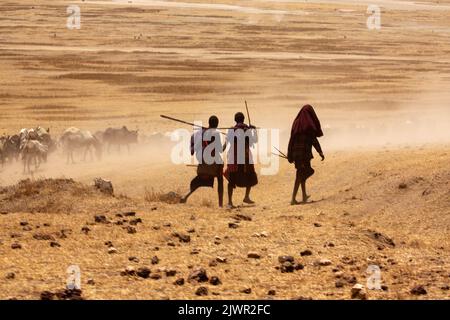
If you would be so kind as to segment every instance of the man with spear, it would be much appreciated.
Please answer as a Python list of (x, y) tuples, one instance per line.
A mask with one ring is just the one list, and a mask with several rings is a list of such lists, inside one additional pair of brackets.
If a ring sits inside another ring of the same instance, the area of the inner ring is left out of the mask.
[(227, 168), (224, 175), (228, 181), (228, 208), (235, 208), (232, 199), (234, 188), (239, 187), (246, 188), (245, 196), (242, 202), (249, 204), (255, 204), (250, 198), (251, 188), (256, 185), (258, 181), (250, 148), (257, 142), (257, 138), (256, 127), (252, 126), (250, 121), (247, 104), (246, 102), (247, 115), (249, 119), (249, 125), (244, 123), (245, 117), (243, 113), (239, 112), (235, 114), (235, 118), (236, 125), (228, 130), (226, 141), (223, 147), (224, 151), (229, 143), (230, 147), (227, 156)]
[(197, 167), (197, 176), (190, 182), (190, 191), (179, 201), (182, 203), (186, 203), (188, 198), (200, 187), (209, 187), (213, 188), (214, 184), (214, 179), (217, 178), (218, 188), (219, 207), (223, 207), (223, 161), (221, 154), (223, 151), (220, 136), (220, 131), (217, 130), (219, 122), (219, 119), (214, 115), (209, 118), (209, 127), (207, 128), (195, 125), (195, 124), (174, 118), (162, 115), (163, 118), (198, 127), (199, 130), (191, 136), (190, 147), (191, 155), (195, 155), (199, 164)]

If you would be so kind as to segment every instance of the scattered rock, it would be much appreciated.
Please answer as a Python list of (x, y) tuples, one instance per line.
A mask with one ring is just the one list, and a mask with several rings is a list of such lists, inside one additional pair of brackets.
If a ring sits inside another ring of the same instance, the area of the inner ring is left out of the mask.
[(145, 279), (149, 277), (151, 272), (149, 268), (145, 267), (141, 267), (137, 270), (136, 274), (137, 276)]
[(230, 222), (229, 224), (228, 222), (228, 227), (234, 229), (238, 228), (239, 226), (238, 224), (234, 222)]
[(176, 275), (177, 273), (178, 272), (174, 269), (169, 269), (165, 271), (166, 278), (167, 277), (172, 277)]
[(261, 257), (261, 255), (256, 252), (249, 252), (247, 256), (249, 258), (256, 259), (260, 259)]
[(81, 298), (82, 291), (79, 289), (67, 289), (60, 291), (56, 292), (56, 296), (57, 296), (59, 300), (83, 300), (82, 296)]
[(15, 273), (13, 272), (8, 273), (6, 274), (5, 278), (10, 280), (15, 279)]
[(196, 290), (195, 294), (198, 296), (207, 296), (208, 294), (208, 288), (206, 287), (200, 287)]
[(136, 271), (134, 267), (130, 266), (127, 266), (124, 271), (121, 272), (121, 275), (124, 276), (132, 276), (136, 275)]
[(81, 232), (82, 232), (87, 235), (90, 231), (91, 231), (89, 227), (85, 226), (83, 228), (82, 226)]
[(218, 285), (222, 284), (222, 283), (218, 277), (216, 276), (212, 276), (210, 279), (209, 283), (213, 285)]
[(140, 259), (134, 256), (132, 256), (127, 259), (132, 262), (139, 263), (140, 260), (138, 260)]
[(154, 265), (158, 264), (160, 261), (160, 260), (157, 256), (153, 256), (151, 260), (151, 264)]
[(109, 247), (108, 249), (108, 253), (111, 254), (116, 254), (118, 252), (116, 248), (112, 247)]
[(418, 286), (413, 287), (410, 292), (411, 294), (416, 295), (426, 295), (427, 293), (427, 292), (424, 286), (420, 285), (416, 285)]
[(220, 263), (227, 263), (227, 258), (219, 256), (217, 258), (216, 256), (216, 261)]
[(26, 221), (21, 221), (20, 224), (20, 226), (27, 226), (29, 223)]
[(102, 179), (103, 178), (95, 178), (94, 181), (94, 185), (98, 190), (99, 188), (100, 192), (110, 195), (114, 195), (114, 191), (113, 186), (111, 181)]
[(245, 288), (243, 289), (239, 292), (246, 294), (251, 294), (252, 290), (251, 288)]
[(180, 242), (187, 243), (189, 243), (191, 240), (190, 236), (188, 235), (176, 232), (175, 231), (172, 235), (177, 238), (178, 238)]
[(199, 254), (201, 250), (197, 248), (195, 248), (191, 250), (190, 254), (193, 255)]
[(41, 291), (40, 298), (42, 300), (53, 300), (55, 296), (55, 294), (49, 291), (43, 291), (42, 293)]
[(276, 294), (276, 291), (272, 289), (270, 290), (269, 290), (267, 294), (273, 296), (277, 295)]
[(233, 218), (239, 221), (252, 221), (252, 217), (249, 216), (244, 214), (237, 214), (232, 217)]
[(136, 228), (129, 226), (127, 226), (126, 229), (128, 234), (133, 234), (137, 233), (137, 232)]
[(190, 228), (186, 230), (188, 231), (186, 232), (191, 233), (195, 233), (195, 229), (194, 228)]
[(52, 247), (61, 247), (61, 246), (58, 242), (52, 241), (50, 243), (51, 248)]
[(308, 249), (305, 250), (301, 252), (300, 253), (301, 256), (310, 256), (312, 255), (312, 251)]
[(130, 225), (137, 225), (138, 223), (142, 223), (142, 219), (141, 218), (138, 218), (130, 220)]
[(174, 285), (176, 285), (180, 286), (184, 285), (185, 281), (184, 278), (178, 278), (174, 283)]
[(14, 249), (20, 249), (22, 248), (21, 244), (16, 242), (16, 243), (11, 244), (11, 248)]
[(176, 246), (174, 242), (170, 241), (166, 243), (168, 244), (166, 245), (174, 247)]
[(279, 263), (289, 262), (293, 263), (294, 261), (294, 257), (292, 256), (285, 255), (283, 256), (279, 256), (278, 259)]
[(52, 235), (39, 233), (38, 234), (34, 234), (33, 237), (34, 239), (39, 240), (50, 240), (54, 241), (55, 239)]
[(28, 225), (26, 226), (25, 226), (21, 229), (24, 231), (31, 231), (32, 229), (32, 227)]
[(400, 189), (406, 189), (407, 188), (407, 184), (403, 182), (399, 184), (398, 187)]
[(95, 215), (94, 217), (94, 221), (97, 223), (104, 223), (104, 224), (108, 223), (107, 219), (105, 215)]
[(190, 282), (194, 281), (199, 282), (206, 282), (208, 281), (208, 277), (205, 269), (200, 267), (197, 267), (191, 272), (188, 278), (189, 283)]
[(295, 268), (293, 263), (289, 261), (286, 261), (282, 263), (281, 268), (280, 268), (282, 273), (290, 273), (294, 272)]
[(314, 225), (313, 223), (314, 227), (319, 227), (323, 226), (319, 223), (314, 223)]
[(315, 260), (314, 265), (319, 266), (328, 266), (332, 264), (332, 261), (328, 259), (321, 259), (316, 261)]
[(113, 243), (110, 241), (106, 241), (104, 244), (108, 247), (113, 247)]
[(136, 216), (136, 212), (132, 211), (128, 211), (130, 212), (124, 212), (122, 215), (126, 217), (132, 217)]
[(351, 292), (351, 298), (354, 299), (367, 300), (367, 294), (362, 284), (356, 284), (352, 287)]
[(162, 278), (162, 277), (161, 275), (157, 273), (154, 273), (150, 275), (150, 278), (154, 280), (158, 280)]
[(94, 279), (90, 278), (87, 280), (87, 284), (90, 285), (95, 285), (96, 284)]

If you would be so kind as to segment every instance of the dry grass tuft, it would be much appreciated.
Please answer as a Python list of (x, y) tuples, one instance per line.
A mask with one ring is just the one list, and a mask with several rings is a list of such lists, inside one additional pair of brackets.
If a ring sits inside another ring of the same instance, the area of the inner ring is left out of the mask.
[(165, 193), (161, 191), (156, 191), (152, 188), (153, 189), (145, 189), (144, 198), (145, 201), (150, 203), (159, 202), (170, 204), (175, 204), (180, 203), (181, 197), (180, 192), (176, 192), (172, 191)]

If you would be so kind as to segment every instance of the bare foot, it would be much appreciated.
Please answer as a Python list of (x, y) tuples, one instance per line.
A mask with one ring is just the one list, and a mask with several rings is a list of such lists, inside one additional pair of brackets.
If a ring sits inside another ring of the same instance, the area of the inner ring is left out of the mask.
[(306, 203), (307, 201), (311, 196), (309, 195), (307, 195), (303, 197), (303, 201), (301, 202)]
[(291, 205), (298, 205), (302, 203), (300, 202), (298, 202), (298, 201), (294, 199), (294, 200), (291, 201)]
[(232, 204), (228, 204), (227, 207), (227, 209), (235, 209), (236, 207)]
[(253, 204), (256, 203), (249, 198), (244, 198), (243, 202), (249, 204)]
[(180, 201), (181, 204), (185, 204), (187, 201), (187, 199), (185, 198), (181, 198)]

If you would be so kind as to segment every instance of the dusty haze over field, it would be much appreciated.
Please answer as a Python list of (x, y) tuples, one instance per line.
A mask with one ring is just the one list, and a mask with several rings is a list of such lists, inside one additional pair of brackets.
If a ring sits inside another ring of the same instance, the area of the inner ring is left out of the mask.
[[(369, 297), (382, 299), (415, 298), (409, 291), (416, 285), (424, 285), (429, 293), (424, 298), (449, 298), (449, 277), (450, 155), (450, 1), (333, 1), (253, 0), (117, 1), (5, 0), (0, 5), (0, 134), (16, 134), (21, 128), (46, 127), (56, 139), (69, 126), (94, 131), (112, 127), (139, 129), (140, 142), (128, 151), (106, 153), (101, 161), (84, 161), (76, 154), (76, 164), (68, 165), (60, 148), (31, 175), (23, 173), (22, 163), (8, 163), (0, 169), (0, 189), (26, 178), (71, 178), (89, 185), (95, 176), (112, 180), (117, 198), (111, 199), (85, 192), (93, 198), (83, 199), (70, 189), (60, 197), (52, 197), (52, 183), (41, 200), (5, 189), (0, 196), (0, 259), (0, 298), (38, 298), (42, 290), (58, 290), (65, 285), (65, 268), (70, 264), (79, 264), (83, 274), (83, 295), (87, 298), (195, 298), (196, 285), (174, 286), (172, 279), (146, 280), (122, 277), (119, 272), (129, 265), (128, 256), (139, 256), (141, 265), (147, 265), (154, 254), (162, 257), (160, 265), (149, 267), (157, 274), (157, 267), (173, 267), (186, 279), (191, 266), (201, 265), (222, 279), (223, 286), (210, 286), (209, 298), (266, 298), (269, 288), (277, 291), (275, 298), (349, 298), (350, 285), (336, 288), (334, 267), (365, 284), (367, 264), (375, 261), (384, 267), (383, 278), (389, 290), (369, 293)], [(280, 149), (286, 150), (291, 124), (303, 104), (313, 104), (326, 134), (320, 139), (327, 160), (312, 160), (316, 173), (308, 183), (314, 203), (305, 206), (289, 207), (295, 168), (281, 159), (278, 175), (258, 177), (260, 182), (251, 193), (258, 205), (237, 210), (253, 218), (234, 230), (227, 227), (236, 212), (218, 209), (215, 189), (198, 190), (187, 205), (148, 202), (148, 190), (186, 192), (196, 169), (170, 163), (170, 144), (166, 141), (146, 143), (144, 139), (154, 133), (166, 133), (179, 128), (192, 129), (160, 118), (160, 114), (206, 123), (211, 113), (220, 117), (220, 127), (231, 126), (234, 113), (245, 110), (244, 100), (249, 103), (252, 125), (280, 130)], [(96, 214), (105, 214), (111, 219), (124, 210), (135, 210), (144, 222), (133, 235), (122, 230), (120, 224), (92, 225), (88, 236), (79, 231)], [(281, 254), (289, 254), (301, 259), (306, 269), (287, 275), (274, 268)], [(381, 30), (367, 29), (368, 5), (377, 3), (381, 9)], [(188, 226), (196, 229), (189, 244), (167, 245), (173, 231), (183, 231)], [(68, 5), (78, 5), (81, 10), (81, 29), (67, 29)], [(379, 250), (380, 244), (367, 236), (368, 228), (391, 237), (396, 245)], [(50, 247), (46, 241), (37, 241), (32, 235), (39, 231), (51, 234), (62, 247)], [(210, 269), (208, 263), (217, 256), (226, 256), (230, 262)], [(68, 207), (60, 200), (85, 204), (84, 210), (55, 210)], [(116, 239), (117, 254), (109, 255), (103, 242)], [(329, 270), (313, 264), (319, 257), (333, 260)], [(249, 251), (259, 251), (263, 257), (258, 262), (246, 258)], [(59, 239), (57, 233), (66, 227), (73, 231), (67, 239)], [(312, 249), (312, 258), (299, 257), (300, 250)], [(25, 232), (19, 223), (26, 220), (33, 229)], [(240, 292), (242, 286), (253, 287), (250, 295)], [(15, 272), (16, 278), (3, 281), (7, 272)], [(84, 283), (89, 277), (97, 280), (93, 287)], [(267, 230), (268, 238), (251, 236)], [(10, 249), (17, 240), (23, 249)], [(222, 238), (220, 245), (214, 244), (214, 236)], [(190, 254), (193, 248), (199, 249), (200, 254)], [(397, 188), (403, 182), (407, 189)]]

